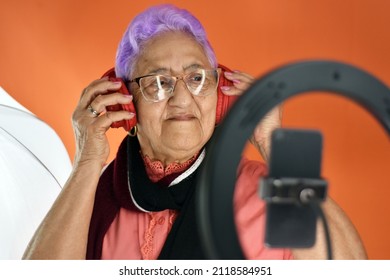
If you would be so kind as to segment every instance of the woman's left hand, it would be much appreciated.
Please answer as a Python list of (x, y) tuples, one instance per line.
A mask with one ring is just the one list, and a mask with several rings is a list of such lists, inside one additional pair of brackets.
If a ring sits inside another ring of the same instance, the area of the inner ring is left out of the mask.
[[(281, 106), (277, 106), (267, 113), (267, 114), (256, 127), (251, 138), (250, 137), (250, 142), (256, 147), (262, 156), (264, 160), (268, 161), (270, 152), (271, 138), (272, 131), (277, 128), (281, 127), (282, 111)], [(228, 72), (224, 72), (224, 77), (229, 80), (233, 82), (233, 86), (222, 86), (221, 89), (225, 95), (241, 95), (244, 91), (248, 89), (255, 80), (252, 76), (246, 73), (239, 71)]]

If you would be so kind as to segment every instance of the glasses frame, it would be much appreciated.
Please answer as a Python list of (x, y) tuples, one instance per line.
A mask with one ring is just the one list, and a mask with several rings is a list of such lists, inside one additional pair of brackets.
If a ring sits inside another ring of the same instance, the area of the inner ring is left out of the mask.
[[(161, 75), (151, 74), (138, 77), (137, 77), (128, 81), (129, 84), (134, 82), (137, 83), (138, 87), (139, 87), (142, 94), (142, 95), (146, 101), (155, 103), (163, 101), (172, 97), (177, 84), (179, 80), (183, 80), (184, 83), (187, 89), (191, 94), (195, 96), (199, 96), (200, 95), (193, 94), (188, 85), (187, 84), (184, 79), (188, 76), (199, 70), (210, 71), (215, 71), (217, 75), (216, 89), (217, 89), (219, 82), (220, 76), (222, 69), (220, 68), (208, 69), (204, 69), (200, 68), (195, 71), (177, 76), (166, 75), (160, 74)], [(160, 76), (169, 77), (174, 79), (174, 83), (168, 97), (160, 100), (151, 100), (147, 98), (143, 91), (143, 89), (140, 84), (141, 79), (148, 77), (157, 77), (155, 76)], [(211, 90), (209, 94), (202, 95), (202, 96), (206, 96), (210, 95), (212, 92)]]

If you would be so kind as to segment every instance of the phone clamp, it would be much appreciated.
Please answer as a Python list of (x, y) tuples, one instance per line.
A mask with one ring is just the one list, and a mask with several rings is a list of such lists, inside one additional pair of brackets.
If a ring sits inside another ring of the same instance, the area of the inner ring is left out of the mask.
[(283, 204), (297, 204), (318, 203), (322, 202), (326, 199), (328, 182), (322, 179), (310, 178), (274, 178), (270, 177), (260, 179), (259, 184), (259, 194), (261, 198), (270, 203)]

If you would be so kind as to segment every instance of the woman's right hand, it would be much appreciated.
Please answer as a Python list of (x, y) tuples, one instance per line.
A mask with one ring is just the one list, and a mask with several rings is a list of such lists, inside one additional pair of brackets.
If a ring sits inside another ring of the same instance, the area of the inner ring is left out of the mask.
[(133, 118), (133, 114), (127, 111), (107, 111), (106, 106), (118, 104), (129, 104), (133, 98), (117, 92), (122, 84), (109, 81), (107, 77), (95, 81), (85, 88), (74, 112), (72, 118), (77, 147), (73, 171), (53, 205), (34, 235), (28, 246), (23, 257), (25, 259), (85, 259), (87, 248), (89, 227), (93, 209), (96, 190), (102, 169), (109, 155), (109, 144), (107, 140), (106, 133), (113, 122)]
[(134, 117), (134, 113), (126, 111), (107, 111), (106, 106), (118, 104), (129, 104), (132, 100), (132, 96), (122, 94), (116, 91), (121, 87), (121, 82), (112, 82), (106, 77), (95, 81), (84, 89), (78, 104), (72, 116), (72, 121), (74, 132), (76, 139), (76, 153), (74, 162), (75, 166), (93, 162), (98, 163), (103, 167), (109, 155), (109, 144), (106, 136), (106, 132), (110, 127), (113, 122), (124, 120), (128, 120)]

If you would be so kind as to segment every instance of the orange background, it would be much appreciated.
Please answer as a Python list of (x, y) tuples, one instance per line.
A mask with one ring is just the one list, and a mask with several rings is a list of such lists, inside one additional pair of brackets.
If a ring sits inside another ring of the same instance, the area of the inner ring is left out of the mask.
[[(138, 13), (151, 5), (165, 1), (96, 0), (92, 1), (68, 0), (22, 0), (8, 1), (2, 0), (0, 10), (0, 85), (17, 100), (54, 128), (65, 143), (71, 158), (74, 154), (75, 148), (70, 118), (82, 89), (113, 65), (117, 45), (130, 20)], [(390, 16), (390, 1), (386, 0), (272, 0), (210, 1), (198, 0), (194, 1), (170, 1), (174, 4), (188, 9), (197, 16), (204, 25), (220, 62), (234, 69), (239, 69), (258, 76), (281, 64), (304, 59), (333, 59), (353, 64), (370, 72), (390, 86)], [(390, 259), (390, 212), (388, 175), (390, 164), (389, 138), (376, 121), (365, 111), (350, 101), (337, 96), (321, 94), (310, 94), (287, 100), (284, 113), (284, 126), (319, 128), (324, 134), (323, 176), (330, 182), (330, 194), (345, 210), (359, 231), (371, 259)], [(109, 130), (113, 152), (124, 135), (124, 130)], [(259, 157), (250, 146), (246, 153), (253, 158)]]

